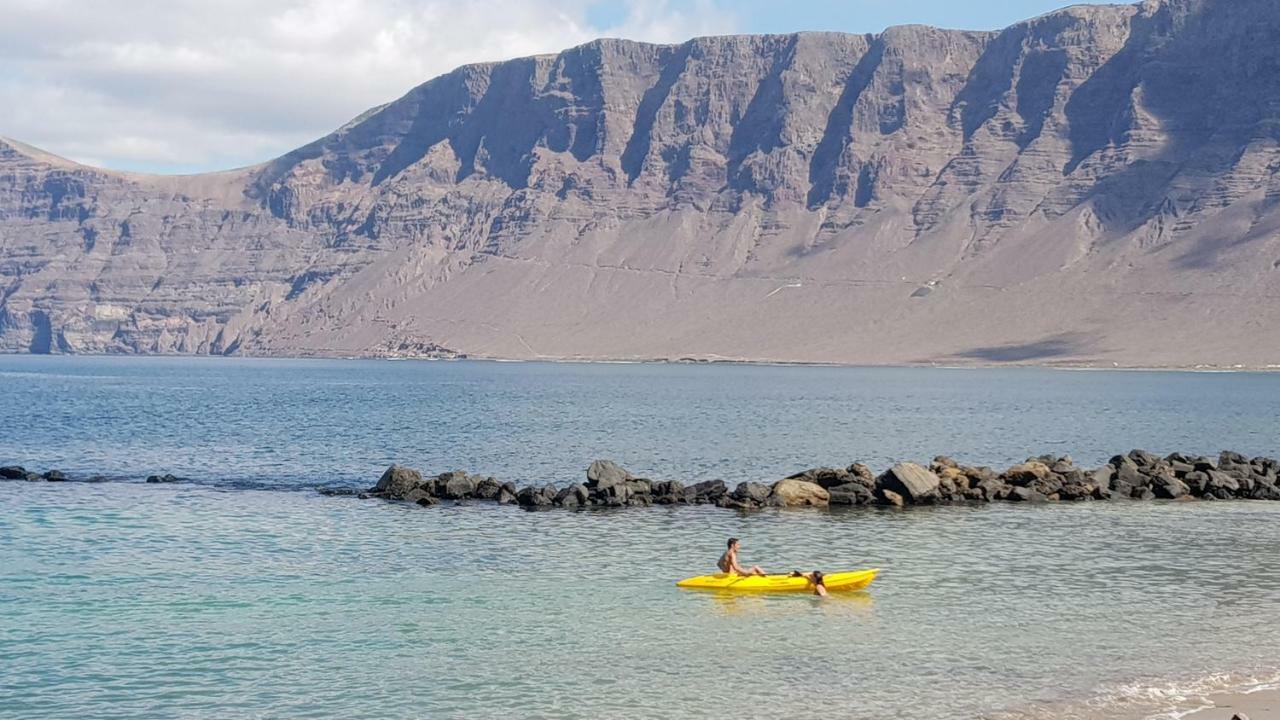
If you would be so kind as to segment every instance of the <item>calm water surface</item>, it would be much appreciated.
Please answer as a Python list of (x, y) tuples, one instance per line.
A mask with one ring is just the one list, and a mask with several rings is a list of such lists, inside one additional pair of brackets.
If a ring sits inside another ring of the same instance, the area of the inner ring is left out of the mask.
[(974, 464), (1009, 464), (1040, 453), (1070, 454), (1082, 463), (1096, 464), (1136, 446), (1163, 453), (1176, 450), (1214, 454), (1223, 449), (1280, 456), (1280, 374), (1226, 374), (728, 366), (398, 362), (0, 356), (0, 392), (9, 407), (0, 436), (0, 460), (78, 472), (135, 476), (167, 471), (205, 481), (242, 481), (279, 486), (342, 482), (367, 486), (393, 461), (435, 472), (463, 468), (521, 482), (577, 482), (592, 458), (611, 457), (633, 471), (660, 478), (745, 480), (774, 479), (814, 465), (863, 461), (879, 469), (901, 459), (927, 460), (942, 452)]
[[(31, 358), (0, 358), (0, 393), (7, 405), (0, 431), (0, 461), (128, 477), (166, 470), (190, 476), (200, 485), (0, 483), (0, 717), (300, 717), (615, 718), (647, 717), (1072, 718), (1104, 710), (1116, 717), (1149, 717), (1187, 704), (1187, 690), (1277, 679), (1280, 611), (1280, 503), (1124, 503), (1069, 506), (735, 513), (708, 508), (534, 513), (482, 505), (426, 509), (276, 490), (334, 482), (366, 484), (392, 459), (432, 470), (460, 467), (519, 480), (577, 480), (589, 459), (605, 455), (655, 477), (769, 479), (813, 464), (929, 457), (943, 451), (972, 462), (1007, 463), (1039, 451), (1069, 452), (1091, 464), (1127, 447), (1275, 454), (1280, 377), (1263, 375), (658, 366), (607, 366)], [(817, 601), (806, 596), (737, 598), (677, 591), (674, 580), (709, 569), (728, 534), (744, 537), (744, 559), (776, 569), (879, 566), (884, 572), (869, 592)]]

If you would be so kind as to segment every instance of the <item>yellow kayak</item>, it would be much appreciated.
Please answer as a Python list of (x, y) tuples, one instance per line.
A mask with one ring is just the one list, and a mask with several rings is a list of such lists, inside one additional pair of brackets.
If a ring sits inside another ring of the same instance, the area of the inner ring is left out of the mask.
[[(813, 591), (813, 586), (806, 578), (787, 575), (746, 576), (719, 573), (688, 578), (677, 582), (678, 587), (694, 589), (715, 590), (733, 592), (759, 592), (764, 593)], [(866, 569), (857, 571), (824, 573), (824, 586), (831, 591), (848, 591), (865, 589), (875, 578), (879, 569)]]

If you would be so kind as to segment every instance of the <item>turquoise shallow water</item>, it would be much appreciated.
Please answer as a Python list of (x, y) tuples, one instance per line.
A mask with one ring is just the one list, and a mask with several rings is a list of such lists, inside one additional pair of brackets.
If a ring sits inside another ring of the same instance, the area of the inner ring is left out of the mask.
[[(1051, 706), (1224, 672), (1266, 674), (1280, 645), (1280, 505), (1248, 503), (999, 507), (909, 512), (770, 512), (748, 517), (708, 508), (536, 513), (482, 506), (425, 509), (305, 494), (130, 484), (5, 486), (0, 496), (0, 717), (549, 717), (896, 717), (965, 718)], [(805, 596), (728, 598), (676, 590), (673, 580), (714, 563), (723, 536), (743, 536), (746, 559), (779, 568), (875, 565), (885, 571), (869, 593), (819, 601)]]
[[(951, 454), (975, 462), (1006, 463), (1033, 451), (1069, 450), (1086, 463), (1128, 447), (1275, 454), (1278, 376), (776, 368), (0, 358), (0, 391), (8, 402), (0, 436), (0, 461), (132, 477), (167, 470), (191, 476), (198, 485), (0, 483), (0, 718), (59, 717), (569, 717), (1071, 718), (1099, 710), (1137, 718), (1180, 706), (1179, 689), (1276, 679), (1280, 630), (1280, 503), (1123, 503), (1068, 506), (736, 513), (709, 508), (534, 513), (482, 505), (427, 509), (286, 491), (330, 482), (367, 483), (393, 458), (429, 469), (460, 467), (517, 479), (577, 479), (589, 458), (603, 455), (659, 477), (771, 478), (813, 464)], [(807, 597), (728, 598), (676, 590), (675, 579), (708, 570), (728, 534), (744, 537), (744, 559), (776, 569), (878, 566), (885, 572), (869, 592), (820, 602)]]

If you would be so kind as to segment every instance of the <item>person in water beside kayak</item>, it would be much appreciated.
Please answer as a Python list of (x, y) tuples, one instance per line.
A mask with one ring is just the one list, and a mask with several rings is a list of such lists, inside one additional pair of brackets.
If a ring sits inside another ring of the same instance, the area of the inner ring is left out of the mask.
[(814, 595), (821, 597), (827, 597), (828, 592), (824, 583), (824, 574), (820, 571), (816, 570), (810, 573), (803, 573), (799, 571), (792, 571), (789, 577), (800, 577), (804, 578), (814, 585)]
[(727, 550), (722, 555), (718, 562), (718, 566), (722, 573), (740, 575), (744, 576), (753, 575), (764, 576), (766, 573), (758, 566), (753, 566), (748, 569), (743, 569), (738, 562), (738, 554), (740, 542), (738, 538), (730, 538), (727, 542)]

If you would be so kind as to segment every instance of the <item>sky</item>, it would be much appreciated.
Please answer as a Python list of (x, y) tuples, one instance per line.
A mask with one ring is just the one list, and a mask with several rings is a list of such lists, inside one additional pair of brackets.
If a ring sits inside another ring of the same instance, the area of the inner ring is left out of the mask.
[(324, 135), (369, 108), (395, 99), (416, 85), (463, 64), (558, 51), (602, 36), (675, 43), (697, 35), (822, 30), (867, 33), (897, 24), (919, 23), (962, 29), (995, 29), (1070, 4), (1068, 0), (577, 0), (127, 0), (0, 0), (0, 134), (87, 164), (114, 169), (172, 174), (225, 169), (260, 163)]

